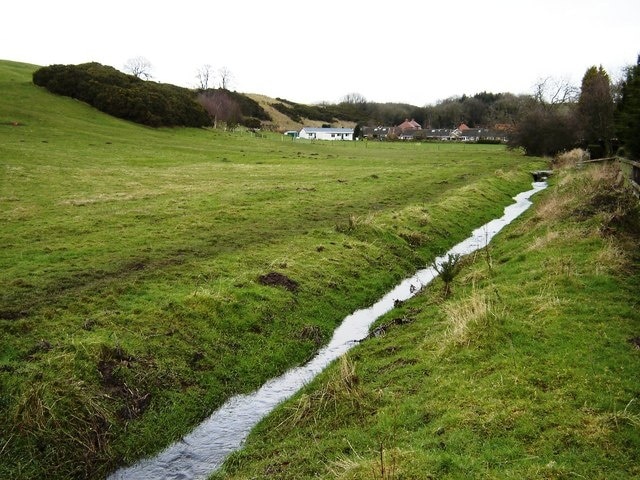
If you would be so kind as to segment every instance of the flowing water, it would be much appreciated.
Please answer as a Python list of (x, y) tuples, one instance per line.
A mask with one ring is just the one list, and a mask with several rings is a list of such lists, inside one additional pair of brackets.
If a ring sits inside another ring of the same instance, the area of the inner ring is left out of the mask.
[[(281, 376), (270, 380), (252, 394), (234, 396), (183, 439), (171, 445), (155, 457), (142, 460), (133, 466), (116, 471), (108, 480), (187, 480), (205, 479), (220, 467), (229, 454), (241, 448), (244, 441), (253, 427), (279, 404), (292, 396), (319, 373), (331, 362), (339, 357), (368, 335), (371, 324), (382, 315), (393, 309), (396, 301), (402, 301), (411, 297), (436, 277), (437, 273), (432, 266), (419, 271), (412, 277), (403, 281), (371, 307), (357, 311), (346, 317), (334, 333), (330, 342), (306, 365), (292, 369)], [(436, 264), (441, 264), (451, 254), (466, 255), (486, 246), (493, 236), (527, 209), (532, 204), (529, 200), (532, 195), (546, 187), (546, 183), (532, 183), (533, 188), (514, 197), (515, 203), (505, 208), (504, 215), (473, 231), (472, 235), (435, 260)]]

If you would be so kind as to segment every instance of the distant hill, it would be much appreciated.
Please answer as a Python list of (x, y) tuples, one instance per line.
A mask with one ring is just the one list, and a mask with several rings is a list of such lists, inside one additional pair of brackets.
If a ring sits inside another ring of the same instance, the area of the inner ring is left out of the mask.
[(288, 115), (282, 108), (278, 109), (275, 105), (283, 105), (291, 107), (296, 104), (278, 99), (259, 94), (250, 93), (245, 95), (255, 101), (268, 113), (272, 120), (264, 123), (266, 127), (277, 131), (298, 130), (305, 126), (319, 127), (330, 122), (333, 126), (352, 127), (356, 125), (356, 121), (352, 120), (338, 120), (333, 118), (329, 121), (303, 116), (296, 116), (290, 113)]

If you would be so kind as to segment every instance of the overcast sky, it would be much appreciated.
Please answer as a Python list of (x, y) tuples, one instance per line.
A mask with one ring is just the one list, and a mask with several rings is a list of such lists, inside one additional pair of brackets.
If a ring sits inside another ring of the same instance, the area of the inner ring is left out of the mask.
[(400, 1), (352, 0), (342, 1), (246, 0), (212, 1), (112, 0), (108, 1), (42, 0), (7, 0), (2, 3), (2, 26), (0, 30), (0, 59), (20, 61), (39, 65), (74, 64), (95, 61), (122, 69), (129, 58), (141, 56), (151, 61), (154, 80), (195, 88), (197, 69), (208, 63), (215, 69), (225, 67), (233, 74), (232, 90), (281, 97), (302, 103), (337, 102), (346, 94), (356, 92), (375, 102), (405, 102), (420, 106), (453, 96), (487, 91), (492, 92), (531, 93), (536, 82), (545, 77), (565, 79), (578, 86), (587, 67), (601, 64), (615, 80), (624, 66), (634, 64), (640, 51), (640, 0), (508, 0)]

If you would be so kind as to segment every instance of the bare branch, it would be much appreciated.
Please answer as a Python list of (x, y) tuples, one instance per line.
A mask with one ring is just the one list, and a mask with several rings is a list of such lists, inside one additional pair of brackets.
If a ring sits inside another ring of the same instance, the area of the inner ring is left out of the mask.
[(212, 66), (209, 64), (205, 64), (197, 70), (196, 77), (198, 83), (197, 87), (202, 90), (205, 90), (209, 88), (209, 83), (213, 74)]
[(226, 67), (219, 68), (218, 74), (220, 82), (218, 87), (224, 90), (229, 90), (233, 79), (233, 76), (230, 70)]
[(144, 78), (142, 79), (148, 80), (152, 78), (151, 72), (152, 68), (152, 65), (150, 61), (144, 57), (140, 56), (129, 59), (125, 64), (124, 69), (125, 71), (139, 78)]
[(566, 78), (559, 78), (547, 77), (539, 80), (534, 86), (534, 91), (533, 95), (535, 100), (541, 104), (545, 104), (558, 105), (576, 102), (580, 92), (579, 88), (573, 85)]

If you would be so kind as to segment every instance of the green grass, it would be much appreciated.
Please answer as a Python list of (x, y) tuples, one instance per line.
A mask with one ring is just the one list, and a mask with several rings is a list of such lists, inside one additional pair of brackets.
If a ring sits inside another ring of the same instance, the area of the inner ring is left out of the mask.
[[(543, 164), (497, 146), (419, 144), (294, 142), (277, 135), (255, 136), (248, 133), (190, 129), (153, 129), (111, 118), (79, 102), (50, 94), (29, 82), (34, 66), (4, 61), (0, 63), (0, 245), (0, 387), (0, 478), (101, 478), (116, 467), (158, 450), (180, 437), (234, 393), (249, 392), (268, 379), (311, 357), (345, 315), (379, 298), (391, 285), (468, 235), (473, 228), (500, 214), (513, 195), (528, 188), (531, 170)], [(274, 270), (297, 282), (297, 290), (261, 284), (258, 277)]]
[(638, 312), (640, 213), (638, 201), (616, 184), (616, 171), (600, 167), (582, 171), (558, 171), (549, 190), (539, 194), (532, 211), (503, 231), (489, 248), (463, 259), (450, 296), (443, 294), (441, 280), (378, 321), (388, 325), (385, 336), (363, 342), (256, 427), (243, 450), (232, 455), (215, 478), (440, 479), (481, 478), (520, 479), (628, 479), (640, 477), (640, 316)]

